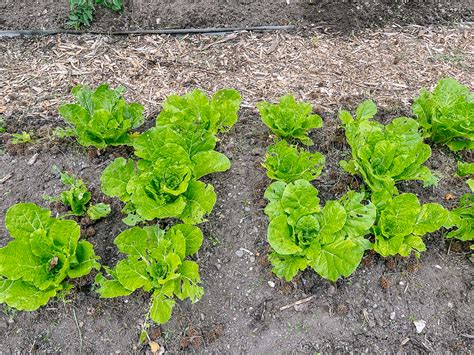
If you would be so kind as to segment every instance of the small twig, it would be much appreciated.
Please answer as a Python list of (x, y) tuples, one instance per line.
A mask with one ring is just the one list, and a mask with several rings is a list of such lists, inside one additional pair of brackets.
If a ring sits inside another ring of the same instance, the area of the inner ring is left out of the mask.
[(82, 333), (78, 322), (77, 319), (76, 315), (75, 310), (76, 309), (72, 308), (73, 313), (75, 322), (78, 330), (80, 342), (80, 347), (79, 354), (82, 354), (83, 342)]
[(280, 307), (280, 311), (282, 311), (295, 306), (298, 305), (309, 302), (310, 301), (314, 298), (314, 295), (311, 296), (304, 299), (299, 300), (291, 304)]
[(468, 334), (460, 334), (460, 336), (470, 339), (474, 339), (474, 335)]

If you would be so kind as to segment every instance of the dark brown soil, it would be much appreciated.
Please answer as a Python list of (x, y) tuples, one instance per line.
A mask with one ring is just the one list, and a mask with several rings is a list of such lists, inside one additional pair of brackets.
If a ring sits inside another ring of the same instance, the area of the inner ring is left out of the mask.
[[(213, 176), (208, 179), (215, 187), (219, 199), (208, 222), (201, 225), (206, 237), (198, 256), (205, 294), (201, 301), (192, 306), (187, 302), (178, 304), (169, 323), (152, 332), (153, 340), (173, 351), (273, 353), (277, 349), (283, 352), (353, 351), (362, 352), (465, 352), (471, 347), (467, 335), (472, 334), (472, 318), (469, 311), (472, 294), (472, 268), (464, 253), (449, 250), (449, 242), (436, 233), (425, 238), (428, 248), (419, 263), (414, 259), (388, 259), (389, 263), (372, 253), (368, 253), (359, 269), (351, 277), (332, 284), (320, 278), (311, 271), (306, 271), (289, 284), (274, 277), (265, 256), (268, 248), (265, 236), (267, 222), (264, 212), (263, 192), (269, 181), (260, 165), (266, 147), (272, 141), (254, 109), (242, 109), (239, 121), (229, 134), (223, 137), (219, 149), (233, 161), (231, 171)], [(147, 345), (138, 344), (138, 335), (149, 301), (148, 294), (137, 292), (127, 298), (100, 300), (92, 288), (92, 276), (79, 280), (66, 302), (56, 301), (35, 312), (16, 312), (5, 308), (0, 317), (0, 347), (7, 351), (37, 351), (75, 353), (135, 352), (148, 349)], [(100, 173), (116, 154), (111, 153), (87, 158), (87, 151), (70, 141), (60, 142), (36, 143), (13, 156), (8, 153), (0, 157), (1, 175), (12, 173), (13, 177), (2, 185), (3, 197), (0, 213), (1, 220), (8, 206), (19, 201), (31, 201), (47, 206), (40, 194), (57, 194), (60, 186), (51, 166), (55, 164), (82, 177), (94, 191), (98, 191)], [(355, 181), (338, 167), (338, 161), (349, 154), (348, 147), (339, 138), (340, 133), (333, 113), (323, 112), (325, 127), (311, 134), (316, 144), (312, 149), (325, 153), (327, 162), (324, 172), (315, 183), (323, 200), (332, 199), (341, 195)], [(425, 190), (418, 184), (401, 185), (402, 190), (417, 193), (424, 202), (432, 201), (443, 202), (444, 194), (465, 192), (462, 181), (452, 177), (456, 159), (435, 146), (429, 166), (447, 172), (438, 188)], [(126, 227), (121, 221), (120, 204), (113, 200), (113, 215), (96, 223), (88, 237), (104, 265), (114, 265), (120, 257), (112, 242), (115, 236)], [(310, 302), (281, 311), (281, 307), (312, 295)], [(416, 334), (413, 321), (421, 319), (428, 323), (422, 334)], [(34, 165), (26, 164), (35, 152), (40, 153)], [(403, 110), (380, 118), (386, 123)], [(57, 146), (57, 150), (48, 151), (45, 146)], [(1, 225), (0, 236), (8, 235)], [(239, 250), (245, 250), (241, 258), (235, 253)]]
[[(203, 0), (199, 1), (185, 0), (155, 1), (124, 0), (125, 10), (122, 15), (97, 6), (94, 22), (90, 29), (96, 31), (135, 29), (186, 28), (234, 27), (295, 24), (305, 26), (319, 26), (335, 31), (345, 32), (358, 29), (389, 24), (417, 24), (424, 25), (428, 24), (454, 22), (473, 19), (473, 6), (470, 0), (435, 1), (403, 0), (342, 1), (338, 0), (296, 0), (284, 1), (262, 0), (258, 1), (240, 0)], [(68, 16), (68, 4), (67, 0), (57, 1), (45, 1), (29, 0), (23, 1), (7, 0), (0, 3), (0, 29), (55, 29), (64, 27)]]

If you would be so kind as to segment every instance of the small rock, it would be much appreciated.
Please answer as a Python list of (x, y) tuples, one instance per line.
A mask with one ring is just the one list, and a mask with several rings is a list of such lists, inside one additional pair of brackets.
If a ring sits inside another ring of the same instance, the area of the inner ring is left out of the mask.
[(330, 295), (334, 295), (336, 292), (336, 288), (334, 286), (330, 285), (327, 290), (328, 294)]
[(200, 317), (201, 321), (204, 321), (205, 320), (205, 316), (204, 313), (200, 313)]
[(245, 207), (244, 209), (246, 212), (250, 212), (251, 209), (249, 207)]
[(449, 302), (448, 301), (447, 305), (449, 308), (453, 308), (454, 307), (453, 303)]
[(443, 268), (439, 265), (435, 265), (435, 269), (436, 268), (441, 270)]
[(426, 321), (422, 320), (416, 320), (413, 322), (416, 328), (416, 332), (419, 334), (423, 331), (426, 325)]
[(255, 262), (255, 256), (251, 255), (253, 256), (249, 256), (251, 257), (249, 258), (250, 262), (253, 262), (251, 263)]
[(390, 319), (393, 320), (394, 320), (396, 316), (396, 312), (394, 311), (390, 313)]
[(240, 258), (242, 258), (244, 253), (241, 249), (238, 250), (234, 253)]
[(405, 339), (401, 341), (401, 344), (402, 346), (406, 344), (410, 341), (410, 338), (405, 338)]
[(268, 285), (272, 288), (276, 287), (275, 286), (275, 282), (271, 281), (268, 281)]
[(219, 272), (221, 270), (222, 266), (222, 265), (218, 263), (216, 264), (215, 265), (216, 268)]

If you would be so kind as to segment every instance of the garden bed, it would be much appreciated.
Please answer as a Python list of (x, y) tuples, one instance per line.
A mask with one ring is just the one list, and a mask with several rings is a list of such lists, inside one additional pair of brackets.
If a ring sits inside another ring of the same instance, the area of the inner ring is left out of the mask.
[[(188, 0), (158, 1), (124, 0), (125, 11), (120, 15), (98, 6), (91, 30), (96, 31), (157, 29), (168, 28), (238, 27), (253, 26), (298, 24), (304, 27), (317, 26), (328, 30), (347, 32), (360, 29), (391, 24), (417, 24), (421, 25), (447, 23), (473, 20), (473, 9), (470, 0), (459, 0), (442, 2), (436, 1), (425, 2), (413, 1), (373, 0), (375, 1), (302, 0), (274, 1), (270, 0), (252, 1), (238, 1), (208, 0), (192, 1)], [(6, 0), (0, 7), (0, 29), (55, 29), (64, 27), (68, 20), (68, 1), (40, 1), (32, 0), (22, 1)]]
[[(169, 323), (150, 332), (152, 338), (170, 351), (191, 350), (202, 352), (249, 352), (253, 353), (338, 351), (377, 352), (468, 352), (472, 345), (473, 327), (470, 309), (473, 269), (466, 255), (465, 244), (444, 240), (439, 232), (426, 237), (427, 250), (420, 259), (386, 259), (367, 252), (360, 268), (350, 277), (332, 284), (307, 271), (290, 283), (276, 279), (268, 263), (263, 191), (270, 182), (260, 164), (266, 148), (272, 141), (254, 106), (261, 99), (272, 101), (289, 92), (311, 103), (324, 120), (324, 128), (313, 131), (314, 149), (326, 155), (326, 165), (322, 175), (314, 182), (323, 201), (338, 197), (350, 187), (355, 188), (359, 182), (341, 170), (337, 162), (351, 154), (339, 128), (336, 113), (342, 107), (352, 109), (365, 98), (373, 98), (381, 109), (378, 119), (386, 122), (400, 115), (410, 115), (410, 103), (422, 86), (431, 87), (442, 77), (451, 76), (472, 87), (474, 80), (474, 32), (472, 27), (426, 27), (410, 26), (402, 29), (367, 30), (355, 36), (341, 37), (318, 33), (308, 36), (289, 34), (232, 34), (221, 38), (148, 36), (120, 38), (90, 35), (1, 40), (0, 113), (5, 118), (8, 133), (32, 131), (37, 143), (12, 147), (2, 135), (4, 154), (0, 156), (0, 188), (2, 199), (0, 210), (0, 245), (7, 243), (7, 233), (3, 225), (6, 209), (15, 202), (28, 201), (47, 206), (40, 196), (57, 194), (59, 186), (53, 165), (76, 174), (93, 189), (95, 198), (100, 198), (100, 173), (115, 156), (130, 153), (123, 149), (109, 149), (99, 156), (91, 154), (71, 139), (51, 139), (52, 128), (63, 124), (56, 111), (60, 103), (70, 99), (70, 88), (77, 83), (96, 85), (103, 82), (127, 87), (126, 99), (144, 103), (149, 127), (153, 124), (164, 98), (171, 93), (184, 93), (197, 87), (209, 93), (224, 87), (234, 87), (242, 93), (243, 101), (238, 122), (216, 147), (232, 160), (232, 170), (207, 177), (216, 189), (217, 202), (208, 222), (201, 224), (206, 239), (198, 255), (205, 296), (194, 306), (185, 301), (178, 304)], [(49, 351), (109, 353), (149, 350), (137, 340), (149, 303), (148, 294), (137, 292), (132, 297), (109, 300), (100, 299), (91, 288), (91, 277), (79, 280), (66, 302), (56, 301), (35, 312), (4, 311), (0, 316), (0, 348), (6, 351)], [(451, 209), (467, 189), (462, 179), (454, 177), (456, 162), (454, 155), (444, 148), (435, 146), (427, 165), (443, 175), (438, 186), (424, 189), (417, 183), (401, 184), (401, 191), (416, 193), (423, 202), (438, 202)], [(114, 237), (127, 227), (121, 222), (120, 203), (114, 199), (112, 215), (92, 226), (96, 233), (88, 238), (105, 265), (112, 265), (121, 257), (113, 244)], [(414, 320), (426, 320), (426, 328), (418, 335), (413, 324)], [(286, 308), (301, 299), (306, 302)]]

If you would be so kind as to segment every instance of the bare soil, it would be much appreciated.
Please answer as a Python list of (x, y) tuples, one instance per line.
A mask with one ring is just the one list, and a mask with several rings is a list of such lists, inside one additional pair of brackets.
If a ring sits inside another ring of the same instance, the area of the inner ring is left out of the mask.
[[(75, 173), (87, 182), (96, 200), (101, 200), (99, 176), (114, 156), (131, 154), (128, 149), (110, 149), (99, 155), (91, 154), (71, 139), (55, 140), (50, 135), (51, 130), (62, 123), (57, 113), (58, 104), (70, 97), (68, 93), (74, 83), (97, 84), (104, 81), (128, 86), (127, 99), (140, 101), (146, 106), (147, 126), (151, 126), (165, 96), (199, 87), (210, 93), (221, 87), (237, 87), (244, 97), (239, 121), (228, 134), (222, 136), (218, 149), (232, 160), (232, 168), (227, 172), (210, 176), (207, 181), (214, 185), (218, 199), (209, 221), (200, 225), (205, 235), (204, 245), (198, 256), (205, 294), (199, 303), (179, 302), (169, 323), (151, 330), (150, 337), (171, 352), (228, 353), (338, 352), (391, 353), (470, 353), (473, 344), (474, 326), (472, 319), (473, 270), (464, 244), (444, 240), (441, 232), (426, 236), (427, 250), (420, 259), (384, 259), (368, 252), (359, 269), (350, 277), (333, 284), (308, 271), (289, 283), (276, 279), (268, 263), (263, 191), (270, 182), (260, 166), (266, 147), (273, 141), (254, 108), (257, 101), (263, 98), (272, 101), (289, 92), (312, 103), (324, 120), (324, 127), (311, 135), (316, 144), (310, 149), (322, 152), (328, 161), (323, 173), (314, 183), (323, 201), (337, 198), (349, 188), (356, 188), (361, 183), (339, 169), (338, 161), (351, 153), (338, 126), (336, 113), (340, 107), (351, 109), (364, 98), (373, 98), (381, 109), (378, 119), (385, 123), (398, 116), (410, 114), (410, 103), (421, 86), (431, 87), (441, 76), (454, 76), (473, 89), (473, 28), (458, 27), (409, 27), (398, 30), (387, 28), (344, 37), (316, 33), (312, 36), (281, 34), (243, 34), (219, 38), (147, 36), (124, 38), (85, 36), (59, 36), (44, 38), (1, 40), (0, 112), (7, 125), (7, 134), (2, 135), (0, 162), (0, 220), (4, 220), (6, 209), (16, 202), (29, 201), (48, 206), (40, 196), (56, 194), (61, 188), (52, 166)], [(138, 292), (127, 298), (100, 300), (93, 289), (91, 276), (79, 280), (66, 301), (54, 301), (36, 312), (17, 312), (4, 308), (0, 316), (0, 350), (6, 352), (125, 353), (149, 352), (149, 347), (138, 343), (139, 331), (149, 304), (149, 295)], [(443, 176), (438, 186), (424, 190), (418, 183), (401, 184), (400, 190), (417, 194), (423, 202), (439, 202), (452, 209), (467, 190), (463, 180), (454, 176), (457, 157), (441, 147), (435, 146), (428, 165)], [(113, 215), (91, 226), (95, 232), (88, 237), (104, 265), (114, 265), (120, 257), (112, 241), (126, 226), (121, 222), (120, 203), (113, 199)], [(31, 131), (37, 141), (21, 147), (8, 145), (8, 133)], [(426, 328), (418, 335), (413, 324), (415, 320), (426, 320)], [(0, 223), (0, 245), (6, 244), (10, 237)], [(308, 297), (313, 297), (301, 305), (280, 309)], [(454, 200), (445, 200), (446, 193), (453, 195)]]
[[(122, 15), (97, 6), (94, 22), (90, 30), (101, 31), (136, 29), (235, 27), (296, 24), (304, 27), (318, 26), (333, 31), (348, 32), (354, 30), (391, 24), (417, 24), (421, 25), (440, 24), (463, 21), (472, 21), (474, 8), (470, 0), (429, 1), (401, 0), (344, 1), (336, 0), (296, 0), (284, 1), (262, 0), (258, 1), (240, 0), (180, 0), (158, 1), (124, 0), (125, 10)], [(22, 1), (6, 0), (0, 4), (0, 29), (52, 29), (63, 28), (68, 20), (68, 1), (30, 0)]]

